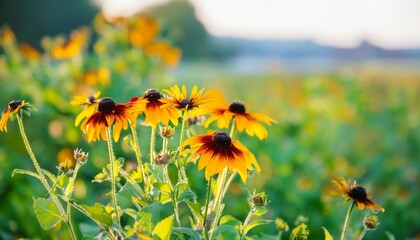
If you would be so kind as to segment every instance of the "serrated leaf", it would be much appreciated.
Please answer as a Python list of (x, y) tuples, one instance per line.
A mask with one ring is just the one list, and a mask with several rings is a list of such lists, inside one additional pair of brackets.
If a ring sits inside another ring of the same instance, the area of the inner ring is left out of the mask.
[(328, 230), (324, 227), (322, 227), (324, 230), (325, 236), (325, 240), (333, 240), (333, 239)]
[(171, 230), (175, 233), (180, 233), (188, 235), (194, 240), (201, 240), (201, 238), (199, 234), (197, 232), (190, 228), (180, 227), (176, 227)]
[(173, 225), (173, 215), (170, 215), (170, 216), (159, 222), (155, 227), (152, 234), (155, 236), (159, 237), (160, 240), (169, 240), (170, 238), (171, 233)]
[(267, 224), (272, 222), (272, 220), (271, 220), (260, 219), (256, 220), (252, 222), (245, 226), (244, 225), (243, 232), (242, 234), (245, 235), (252, 229), (255, 227), (262, 225)]
[(34, 172), (28, 170), (20, 169), (14, 169), (11, 176), (13, 177), (17, 174), (29, 175), (30, 176), (34, 177), (38, 179), (40, 179), (38, 174)]
[(34, 202), (33, 207), (35, 211), (38, 220), (41, 226), (44, 230), (48, 230), (57, 224), (62, 220), (63, 220), (61, 215), (60, 214), (58, 209), (51, 198), (46, 199), (42, 198), (36, 198), (38, 199), (34, 199)]
[(194, 192), (188, 191), (183, 192), (178, 198), (178, 201), (182, 201), (184, 199), (188, 199), (186, 198), (192, 199), (197, 198), (196, 194)]
[(102, 223), (107, 227), (112, 226), (113, 221), (111, 215), (106, 211), (104, 206), (98, 203), (94, 203), (96, 204), (92, 206), (86, 205), (82, 205), (83, 208), (89, 213), (90, 213), (93, 218), (98, 221)]

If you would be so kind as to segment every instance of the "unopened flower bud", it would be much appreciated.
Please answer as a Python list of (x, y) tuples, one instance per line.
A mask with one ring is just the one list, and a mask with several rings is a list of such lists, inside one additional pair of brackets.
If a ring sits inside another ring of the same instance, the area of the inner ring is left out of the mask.
[(74, 158), (76, 161), (81, 163), (82, 164), (86, 163), (87, 159), (88, 159), (88, 153), (87, 153), (83, 151), (81, 150), (83, 149), (75, 149), (74, 152)]
[(156, 156), (154, 160), (156, 164), (163, 165), (164, 165), (168, 164), (171, 157), (170, 153), (166, 152), (162, 152), (160, 153)]
[(262, 193), (255, 194), (252, 198), (252, 203), (256, 206), (266, 206), (267, 204), (267, 194), (266, 196), (265, 192), (260, 192)]
[(363, 225), (368, 229), (372, 230), (374, 229), (380, 224), (378, 220), (377, 216), (373, 216), (375, 215), (371, 216), (365, 216), (363, 220)]
[(175, 128), (174, 128), (170, 126), (166, 126), (162, 127), (160, 125), (160, 132), (159, 132), (161, 137), (164, 138), (168, 138), (172, 137), (175, 133)]
[(72, 161), (68, 159), (63, 160), (65, 161), (60, 162), (57, 168), (60, 170), (58, 171), (64, 172), (65, 172), (65, 173), (73, 170), (75, 166), (74, 165)]
[(276, 218), (275, 222), (276, 228), (280, 231), (287, 231), (289, 230), (289, 226), (288, 226), (287, 222), (280, 218)]

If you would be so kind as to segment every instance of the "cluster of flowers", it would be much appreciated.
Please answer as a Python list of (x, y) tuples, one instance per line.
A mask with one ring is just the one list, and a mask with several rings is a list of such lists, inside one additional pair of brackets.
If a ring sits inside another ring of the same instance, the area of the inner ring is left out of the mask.
[[(185, 115), (195, 117), (206, 114), (212, 114), (205, 122), (205, 126), (209, 126), (211, 122), (216, 121), (219, 128), (228, 128), (234, 118), (235, 129), (241, 132), (245, 130), (249, 135), (263, 139), (267, 138), (267, 131), (261, 122), (269, 125), (276, 121), (264, 114), (246, 112), (245, 105), (236, 101), (229, 105), (217, 103), (226, 102), (221, 95), (213, 91), (204, 92), (204, 89), (199, 89), (194, 86), (188, 98), (185, 85), (181, 90), (177, 84), (169, 89), (164, 90), (165, 95), (154, 89), (148, 89), (142, 97), (134, 97), (127, 103), (117, 103), (109, 97), (99, 98), (100, 93), (90, 97), (76, 96), (70, 104), (85, 106), (84, 110), (77, 116), (75, 124), (79, 125), (82, 121), (81, 128), (83, 133), (87, 135), (88, 141), (95, 141), (100, 139), (107, 140), (107, 129), (114, 124), (113, 133), (114, 141), (119, 141), (121, 129), (127, 129), (130, 124), (135, 126), (137, 117), (143, 112), (145, 116), (145, 123), (150, 124), (151, 128), (156, 128), (159, 124), (168, 125), (170, 122), (177, 127), (179, 118)], [(198, 168), (202, 169), (206, 167), (205, 175), (207, 180), (212, 176), (220, 172), (226, 167), (232, 170), (237, 170), (245, 183), (248, 170), (260, 170), (254, 155), (243, 145), (237, 140), (233, 141), (227, 132), (218, 131), (209, 134), (199, 135), (189, 138), (181, 146), (192, 146), (184, 151), (184, 154), (192, 152), (190, 159), (194, 159), (201, 154)]]

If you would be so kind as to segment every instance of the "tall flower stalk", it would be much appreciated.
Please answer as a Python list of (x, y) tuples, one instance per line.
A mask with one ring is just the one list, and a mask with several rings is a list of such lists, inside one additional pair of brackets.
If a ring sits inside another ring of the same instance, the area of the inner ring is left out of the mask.
[(111, 196), (116, 218), (119, 225), (120, 225), (120, 220), (118, 211), (118, 207), (116, 193), (116, 185), (115, 160), (115, 155), (113, 149), (113, 145), (111, 136), (112, 136), (110, 127), (108, 127), (106, 133), (108, 149), (109, 154), (110, 166), (111, 190)]

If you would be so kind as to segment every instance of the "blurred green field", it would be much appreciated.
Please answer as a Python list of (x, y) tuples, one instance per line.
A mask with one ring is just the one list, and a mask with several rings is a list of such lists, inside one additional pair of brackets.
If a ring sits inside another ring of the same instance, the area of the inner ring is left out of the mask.
[[(269, 128), (269, 138), (263, 141), (248, 137), (243, 133), (235, 135), (256, 155), (263, 171), (259, 174), (248, 178), (247, 188), (266, 192), (270, 201), (268, 219), (283, 218), (293, 227), (295, 220), (305, 218), (310, 231), (309, 239), (323, 239), (323, 226), (327, 227), (334, 237), (338, 237), (347, 208), (343, 207), (344, 199), (333, 197), (331, 181), (340, 176), (357, 181), (366, 188), (373, 199), (385, 208), (385, 212), (378, 214), (380, 225), (378, 229), (367, 234), (365, 239), (386, 239), (389, 233), (397, 239), (418, 239), (420, 235), (419, 201), (420, 135), (420, 73), (411, 70), (391, 71), (385, 67), (354, 69), (323, 74), (289, 75), (279, 72), (256, 74), (233, 74), (202, 63), (183, 63), (181, 71), (166, 68), (163, 63), (155, 59), (138, 58), (143, 53), (137, 49), (129, 49), (117, 39), (106, 47), (112, 47), (107, 53), (90, 55), (87, 50), (81, 55), (67, 61), (44, 60), (34, 61), (23, 58), (16, 48), (10, 48), (0, 59), (0, 106), (5, 110), (9, 101), (16, 99), (24, 99), (31, 102), (38, 110), (29, 118), (24, 119), (29, 139), (43, 167), (55, 173), (58, 161), (67, 157), (73, 148), (82, 148), (90, 152), (89, 163), (80, 171), (81, 178), (76, 183), (75, 199), (89, 204), (106, 199), (107, 186), (90, 182), (106, 163), (106, 144), (102, 142), (88, 144), (81, 132), (74, 124), (74, 118), (81, 109), (68, 105), (81, 81), (79, 77), (89, 69), (108, 68), (110, 73), (109, 83), (96, 82), (87, 89), (102, 90), (102, 96), (110, 96), (118, 101), (125, 102), (135, 95), (140, 96), (150, 87), (161, 89), (170, 87), (174, 83), (222, 90), (230, 101), (238, 99), (245, 103), (248, 111), (268, 114), (279, 122)], [(41, 230), (32, 209), (32, 196), (43, 197), (46, 193), (40, 184), (29, 177), (19, 175), (12, 178), (11, 174), (14, 168), (33, 169), (20, 138), (16, 122), (9, 122), (9, 133), (0, 133), (0, 238), (7, 239), (24, 238), (57, 239), (58, 228), (47, 232)], [(240, 179), (236, 179), (226, 197), (226, 212), (242, 220), (246, 217), (247, 198)], [(194, 189), (202, 199), (205, 194), (205, 183), (202, 172), (198, 172), (196, 166), (191, 164), (187, 170)], [(351, 219), (350, 232), (356, 233), (362, 229), (363, 214), (369, 214), (365, 212), (355, 211)], [(118, 155), (125, 157), (126, 162), (136, 162), (124, 142), (120, 141), (116, 146)], [(275, 234), (275, 225), (271, 224), (253, 229), (253, 234), (270, 233)], [(82, 215), (75, 213), (76, 222), (86, 222)], [(141, 131), (139, 136), (149, 136), (149, 128)], [(147, 142), (142, 142), (141, 146), (145, 153), (149, 147)]]

